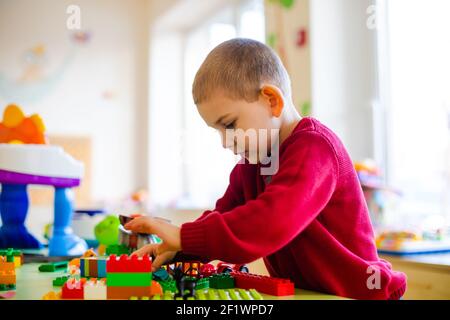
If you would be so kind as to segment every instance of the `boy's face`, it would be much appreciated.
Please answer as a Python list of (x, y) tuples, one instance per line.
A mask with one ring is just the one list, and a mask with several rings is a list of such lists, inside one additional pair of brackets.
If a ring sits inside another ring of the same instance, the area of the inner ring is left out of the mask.
[(280, 128), (280, 119), (274, 116), (270, 104), (260, 95), (256, 101), (252, 102), (248, 102), (244, 100), (235, 100), (228, 97), (222, 92), (217, 91), (208, 101), (198, 104), (198, 110), (200, 115), (207, 125), (218, 130), (221, 135), (223, 147), (231, 150), (236, 154), (246, 158), (251, 163), (261, 162), (261, 159), (269, 155), (273, 145), (271, 137), (271, 132), (276, 133), (276, 140), (278, 140), (278, 131)]

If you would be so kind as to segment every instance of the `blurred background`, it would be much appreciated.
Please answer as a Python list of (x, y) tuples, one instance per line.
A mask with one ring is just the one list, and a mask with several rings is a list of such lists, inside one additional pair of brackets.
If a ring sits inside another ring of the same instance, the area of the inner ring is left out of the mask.
[[(76, 209), (96, 209), (110, 213), (143, 211), (168, 218), (178, 224), (194, 219), (206, 209), (212, 208), (227, 186), (229, 172), (238, 159), (229, 151), (222, 149), (218, 135), (203, 123), (192, 100), (191, 86), (196, 71), (209, 51), (220, 42), (236, 37), (246, 37), (264, 42), (277, 51), (291, 76), (295, 104), (302, 115), (316, 117), (340, 136), (355, 162), (379, 240), (409, 237), (388, 232), (410, 232), (422, 239), (441, 239), (447, 234), (450, 219), (450, 44), (448, 37), (450, 30), (450, 1), (443, 0), (167, 0), (0, 0), (0, 112), (10, 103), (17, 103), (27, 114), (39, 113), (45, 123), (50, 143), (60, 145), (85, 165), (85, 177), (76, 192)], [(35, 186), (30, 190), (32, 203), (26, 225), (38, 236), (53, 217), (51, 188)]]

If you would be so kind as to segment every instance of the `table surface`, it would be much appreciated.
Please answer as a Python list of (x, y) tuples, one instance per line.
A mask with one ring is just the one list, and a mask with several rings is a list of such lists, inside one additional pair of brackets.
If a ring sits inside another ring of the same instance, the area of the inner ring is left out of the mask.
[[(67, 274), (61, 271), (45, 273), (38, 270), (39, 263), (28, 263), (16, 269), (16, 276), (17, 280), (16, 289), (16, 295), (10, 299), (25, 300), (41, 300), (43, 295), (50, 291), (58, 292), (61, 288), (52, 286), (52, 281), (54, 278)], [(269, 300), (325, 300), (346, 299), (341, 297), (304, 290), (296, 289), (294, 296), (279, 297), (262, 294), (263, 298)]]

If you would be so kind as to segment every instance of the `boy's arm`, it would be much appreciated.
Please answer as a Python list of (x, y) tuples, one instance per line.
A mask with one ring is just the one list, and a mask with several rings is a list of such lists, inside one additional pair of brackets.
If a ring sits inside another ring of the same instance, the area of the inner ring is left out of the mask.
[(288, 147), (280, 162), (279, 171), (273, 177), (271, 182), (257, 198), (224, 213), (212, 212), (201, 220), (183, 224), (181, 228), (181, 246), (184, 253), (208, 257), (213, 260), (222, 260), (232, 263), (246, 263), (271, 254), (285, 246), (312, 222), (326, 205), (334, 192), (338, 175), (338, 162), (334, 149), (324, 137), (314, 132), (302, 134), (306, 139), (300, 138)]

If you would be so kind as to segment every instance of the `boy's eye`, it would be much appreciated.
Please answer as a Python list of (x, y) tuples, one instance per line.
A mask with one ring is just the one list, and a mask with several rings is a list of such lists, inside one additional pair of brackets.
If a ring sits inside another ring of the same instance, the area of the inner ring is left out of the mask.
[(237, 121), (234, 121), (230, 123), (225, 125), (225, 128), (228, 129), (234, 129), (235, 123)]

